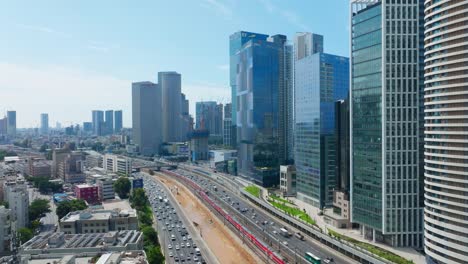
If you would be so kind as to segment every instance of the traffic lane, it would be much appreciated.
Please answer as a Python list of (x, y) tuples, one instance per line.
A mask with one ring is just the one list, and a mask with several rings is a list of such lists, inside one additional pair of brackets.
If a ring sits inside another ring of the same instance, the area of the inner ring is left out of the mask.
[[(222, 198), (232, 202), (239, 203), (239, 208), (248, 208), (247, 214), (246, 218), (251, 217), (255, 214), (255, 218), (254, 216), (253, 219), (261, 219), (261, 221), (265, 221), (272, 222), (279, 228), (284, 227), (277, 221), (272, 217), (267, 215), (260, 210), (254, 209), (254, 212), (251, 211), (253, 207), (246, 203), (233, 192), (227, 188), (215, 182), (211, 182), (196, 175), (192, 173), (187, 173), (183, 175), (190, 178), (199, 184), (203, 187), (209, 189), (210, 193), (218, 197), (218, 198)], [(281, 241), (283, 247), (287, 247), (292, 251), (296, 250), (301, 256), (305, 256), (305, 252), (310, 252), (315, 255), (323, 259), (329, 258), (331, 254), (335, 260), (335, 263), (349, 263), (338, 256), (318, 250), (312, 247), (313, 246), (319, 247), (312, 241), (308, 240), (301, 240), (294, 236), (287, 238), (281, 236), (277, 230), (271, 230), (270, 234), (277, 237)], [(218, 190), (217, 192), (213, 191), (210, 185), (217, 186)], [(226, 194), (226, 190), (229, 192), (230, 196)], [(287, 246), (282, 242), (287, 241)], [(226, 199), (226, 195), (230, 197), (230, 199)], [(273, 231), (278, 232), (274, 235)], [(233, 207), (231, 202), (230, 206)], [(288, 227), (285, 228), (289, 229)]]

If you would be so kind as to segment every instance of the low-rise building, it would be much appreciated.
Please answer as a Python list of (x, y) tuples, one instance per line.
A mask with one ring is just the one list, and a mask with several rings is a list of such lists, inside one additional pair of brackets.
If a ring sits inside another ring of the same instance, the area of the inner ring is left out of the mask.
[(86, 201), (91, 204), (97, 203), (100, 199), (99, 194), (99, 190), (98, 186), (95, 186), (87, 184), (81, 184), (75, 186), (75, 195), (78, 199), (82, 199)]
[(123, 156), (108, 154), (104, 155), (103, 167), (107, 172), (111, 172), (116, 173), (119, 175), (123, 175), (127, 176), (131, 175), (132, 171), (132, 160), (129, 158)]
[(101, 201), (115, 198), (115, 191), (113, 186), (114, 182), (113, 178), (104, 176), (97, 179), (96, 180), (96, 185), (98, 186), (99, 190), (100, 199)]
[(59, 224), (60, 230), (66, 234), (75, 234), (98, 233), (105, 233), (110, 231), (133, 230), (138, 230), (138, 220), (136, 211), (132, 209), (130, 210), (88, 210), (72, 212), (69, 213), (61, 219)]
[(228, 167), (228, 162), (232, 160), (237, 160), (237, 150), (229, 150), (223, 149), (225, 150), (210, 150), (209, 153), (210, 166), (211, 168), (220, 172), (228, 173), (229, 172)]
[(35, 177), (50, 177), (51, 175), (51, 162), (43, 159), (39, 159), (31, 157), (27, 159), (27, 164), (25, 173), (30, 176)]
[(122, 231), (114, 231), (106, 233), (70, 234), (66, 234), (62, 232), (39, 234), (23, 244), (19, 249), (19, 255), (22, 257), (31, 257), (46, 254), (50, 256), (57, 254), (67, 255), (74, 254), (91, 254), (107, 252), (117, 252), (141, 250), (143, 249), (143, 235), (141, 232), (134, 230), (124, 230)]
[(294, 165), (281, 165), (280, 168), (280, 189), (284, 197), (285, 196), (295, 196), (296, 194), (296, 170)]
[(99, 253), (88, 253), (79, 255), (63, 254), (51, 254), (29, 255), (21, 256), (20, 264), (73, 264), (90, 263), (93, 259), (97, 260), (93, 263), (102, 264), (148, 264), (145, 252), (142, 250), (137, 250), (135, 251), (113, 252), (107, 252), (103, 254)]
[(85, 157), (83, 152), (77, 152), (73, 152), (69, 153), (64, 156), (62, 161), (57, 165), (58, 169), (58, 177), (62, 179), (67, 183), (80, 183), (85, 181), (84, 167)]

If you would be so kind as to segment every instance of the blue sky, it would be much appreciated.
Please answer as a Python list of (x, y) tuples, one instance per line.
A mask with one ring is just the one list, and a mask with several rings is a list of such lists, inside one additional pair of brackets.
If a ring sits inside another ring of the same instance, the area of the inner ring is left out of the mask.
[(92, 109), (124, 109), (124, 126), (131, 126), (131, 81), (156, 81), (157, 71), (175, 70), (182, 74), (182, 91), (187, 94), (193, 112), (195, 101), (204, 100), (230, 101), (228, 57), (229, 34), (239, 30), (270, 34), (286, 34), (290, 40), (296, 32), (307, 31), (325, 35), (325, 52), (348, 56), (349, 44), (349, 17), (348, 12), (349, 0), (204, 0), (92, 1), (88, 0), (76, 1), (50, 0), (38, 1), (0, 1), (0, 114), (9, 108), (17, 110), (18, 127), (31, 127), (39, 125), (39, 113), (49, 112), (51, 126), (57, 121), (65, 125), (90, 120)]

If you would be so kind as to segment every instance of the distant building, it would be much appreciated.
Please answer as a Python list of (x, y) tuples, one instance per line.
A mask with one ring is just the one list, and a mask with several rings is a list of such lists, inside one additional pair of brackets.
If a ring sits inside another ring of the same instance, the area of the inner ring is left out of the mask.
[(101, 136), (103, 133), (104, 126), (103, 128), (104, 120), (104, 112), (100, 110), (93, 110), (92, 113), (92, 117), (93, 133), (94, 135)]
[(58, 177), (62, 179), (67, 183), (80, 183), (85, 181), (84, 167), (85, 159), (84, 152), (74, 151), (69, 153), (68, 153), (63, 157), (63, 161), (58, 164)]
[(163, 130), (162, 123), (162, 104), (161, 106), (162, 96), (161, 89), (158, 85), (151, 82), (137, 82), (132, 84), (132, 113), (133, 143), (137, 145), (141, 154), (144, 155), (151, 155), (158, 154), (160, 146), (162, 142), (163, 135), (162, 134)]
[(189, 133), (191, 133), (193, 129), (193, 119), (191, 115), (189, 113), (189, 100), (187, 99), (186, 98), (185, 94), (181, 93), (181, 109), (182, 107), (181, 114), (181, 119), (182, 117), (181, 124), (181, 136), (180, 140), (183, 141), (187, 141)]
[(191, 161), (208, 160), (208, 142), (209, 134), (208, 130), (194, 130), (190, 136), (190, 149), (189, 158)]
[(20, 182), (9, 181), (4, 183), (4, 197), (8, 204), (11, 211), (12, 221), (12, 228), (16, 231), (20, 229), (29, 225), (29, 193), (27, 187), (24, 183)]
[(104, 157), (103, 166), (102, 166), (106, 171), (111, 172), (117, 173), (119, 175), (123, 175), (127, 176), (131, 175), (132, 171), (132, 161), (131, 159), (124, 156), (115, 155), (111, 154), (106, 154)]
[(40, 130), (40, 134), (45, 135), (47, 135), (49, 131), (49, 117), (47, 113), (42, 113), (40, 116), (40, 125), (41, 123)]
[(59, 223), (60, 231), (66, 234), (75, 234), (98, 233), (106, 233), (110, 231), (135, 230), (138, 230), (138, 219), (136, 210), (133, 209), (129, 210), (88, 210), (72, 212), (69, 213), (61, 219)]
[(96, 180), (96, 184), (98, 187), (100, 200), (105, 200), (114, 199), (115, 197), (115, 192), (113, 184), (114, 184), (112, 177), (108, 177), (105, 176), (101, 177)]
[(51, 162), (43, 159), (39, 159), (31, 157), (30, 156), (27, 160), (27, 164), (25, 173), (30, 176), (35, 177), (50, 177), (52, 172), (51, 167)]
[(294, 165), (281, 165), (280, 168), (280, 189), (284, 197), (285, 196), (295, 196), (297, 191), (297, 185), (296, 170)]
[(232, 160), (237, 160), (237, 150), (210, 150), (209, 153), (210, 167), (220, 172), (228, 173), (228, 162)]
[(89, 133), (93, 131), (93, 123), (91, 122), (83, 122), (83, 131), (87, 133)]
[(181, 114), (182, 107), (181, 106), (181, 74), (171, 71), (166, 72), (158, 72), (158, 85), (160, 86), (162, 94), (162, 114), (163, 142), (177, 142), (181, 141)]
[(115, 120), (114, 128), (114, 132), (116, 133), (120, 133), (122, 131), (123, 125), (123, 117), (122, 110), (116, 110), (114, 113), (114, 122)]
[(215, 135), (220, 136), (223, 134), (222, 129), (223, 112), (223, 108), (222, 104), (218, 104), (213, 101), (206, 101), (202, 102), (196, 102), (196, 129), (204, 129), (208, 130), (211, 136)]
[(8, 136), (13, 137), (17, 136), (16, 135), (17, 124), (16, 115), (16, 111), (7, 111), (7, 132)]
[(67, 235), (62, 232), (51, 232), (37, 235), (30, 240), (20, 246), (19, 251), (19, 256), (33, 256), (42, 255), (44, 251), (50, 256), (58, 254), (72, 254), (76, 255), (80, 254), (84, 254), (88, 255), (98, 253), (102, 254), (104, 252), (119, 252), (131, 250), (143, 250), (143, 235), (141, 232), (134, 230), (125, 230), (123, 231), (113, 231), (106, 233), (71, 234)]
[(74, 189), (76, 198), (78, 199), (82, 199), (86, 201), (91, 204), (94, 204), (100, 201), (99, 190), (98, 186), (94, 186), (86, 184), (79, 184), (81, 185), (76, 185)]
[(231, 139), (232, 141), (232, 105), (229, 103), (224, 106), (224, 110), (223, 129), (223, 145), (227, 146), (231, 146), (232, 144)]
[(4, 118), (0, 119), (0, 135), (2, 136), (6, 136), (7, 134), (7, 129), (8, 123), (6, 115)]
[(106, 135), (110, 135), (114, 133), (114, 111), (112, 110), (106, 110), (105, 113), (105, 129), (104, 134)]

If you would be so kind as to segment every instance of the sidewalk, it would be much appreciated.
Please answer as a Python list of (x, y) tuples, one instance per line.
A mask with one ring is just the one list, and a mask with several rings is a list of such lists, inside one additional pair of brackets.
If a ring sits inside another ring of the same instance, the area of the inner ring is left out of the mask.
[[(411, 260), (416, 264), (426, 264), (425, 258), (422, 254), (415, 250), (411, 248), (395, 248), (379, 242), (375, 242), (366, 239), (360, 235), (360, 230), (356, 229), (340, 229), (325, 223), (323, 216), (318, 215), (320, 211), (319, 209), (296, 198), (292, 197), (287, 197), (286, 199), (291, 201), (301, 210), (305, 209), (305, 211), (309, 214), (311, 218), (315, 220), (318, 226), (323, 230), (331, 229), (336, 232), (341, 234), (363, 242), (370, 243), (394, 253), (409, 260)], [(256, 185), (262, 189), (262, 196), (263, 200), (267, 201), (268, 191), (267, 189)]]

